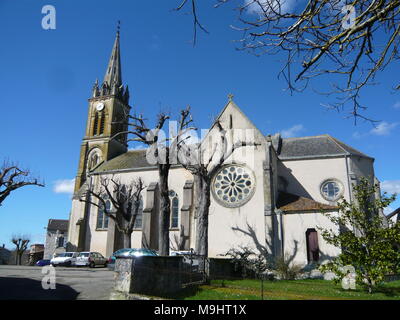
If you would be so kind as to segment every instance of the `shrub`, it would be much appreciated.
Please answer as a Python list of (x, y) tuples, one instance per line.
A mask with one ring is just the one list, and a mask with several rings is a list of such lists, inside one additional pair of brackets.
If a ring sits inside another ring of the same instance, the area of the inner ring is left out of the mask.
[(293, 280), (297, 278), (303, 268), (300, 265), (296, 264), (292, 264), (291, 261), (287, 255), (283, 256), (281, 256), (275, 259), (275, 263), (274, 268), (279, 277), (284, 280)]
[(322, 272), (331, 271), (337, 275), (336, 281), (341, 281), (346, 275), (342, 267), (350, 265), (354, 267), (356, 275), (356, 280), (359, 285), (364, 286), (370, 294), (375, 287), (384, 281), (385, 274), (395, 274), (400, 272), (400, 252), (398, 244), (400, 243), (400, 223), (395, 224), (386, 220), (382, 215), (382, 210), (395, 200), (395, 196), (387, 197), (384, 193), (382, 197), (375, 197), (380, 187), (377, 185), (372, 185), (367, 179), (362, 178), (357, 185), (353, 186), (355, 198), (354, 202), (349, 202), (343, 198), (338, 202), (339, 210), (339, 215), (331, 215), (327, 214), (328, 218), (336, 225), (339, 232), (329, 229), (322, 229), (322, 236), (326, 242), (341, 249), (341, 253), (329, 263), (323, 265), (320, 269)]

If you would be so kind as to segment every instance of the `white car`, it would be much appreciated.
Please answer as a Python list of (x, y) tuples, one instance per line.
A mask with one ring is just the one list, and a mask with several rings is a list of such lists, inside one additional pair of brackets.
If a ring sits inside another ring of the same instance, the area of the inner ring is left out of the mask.
[(61, 253), (59, 254), (55, 257), (50, 260), (50, 264), (55, 267), (56, 266), (70, 266), (75, 265), (78, 254), (77, 252), (64, 252), (66, 253)]

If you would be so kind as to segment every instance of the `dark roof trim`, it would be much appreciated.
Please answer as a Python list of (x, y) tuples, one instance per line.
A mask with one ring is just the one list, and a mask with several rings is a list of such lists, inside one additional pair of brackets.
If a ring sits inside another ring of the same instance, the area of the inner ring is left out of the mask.
[(399, 208), (395, 210), (391, 213), (385, 216), (389, 219), (396, 215), (400, 213), (400, 206)]

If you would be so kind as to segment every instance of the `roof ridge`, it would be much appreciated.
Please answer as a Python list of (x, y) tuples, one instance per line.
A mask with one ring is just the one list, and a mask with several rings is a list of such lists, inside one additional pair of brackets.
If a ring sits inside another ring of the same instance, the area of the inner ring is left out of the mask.
[(325, 135), (332, 141), (341, 149), (348, 155), (350, 155), (350, 152), (341, 146), (341, 145), (337, 142), (340, 141), (330, 135), (329, 134)]
[(301, 139), (314, 138), (328, 136), (330, 135), (326, 134), (319, 134), (321, 135), (310, 136), (294, 137), (282, 138), (283, 140), (294, 139)]
[(342, 144), (347, 147), (355, 151), (361, 155), (368, 158), (373, 158), (366, 154), (342, 141), (334, 137), (330, 136), (331, 139), (351, 156), (352, 152), (347, 150), (339, 144)]

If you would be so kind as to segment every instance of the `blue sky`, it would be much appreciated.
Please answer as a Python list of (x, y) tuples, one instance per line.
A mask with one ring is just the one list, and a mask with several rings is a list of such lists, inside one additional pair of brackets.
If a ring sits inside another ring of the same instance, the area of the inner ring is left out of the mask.
[[(92, 86), (97, 77), (102, 81), (114, 40), (117, 20), (121, 20), (122, 75), (124, 83), (130, 85), (131, 105), (151, 119), (161, 110), (175, 113), (186, 105), (191, 104), (196, 127), (207, 128), (211, 120), (226, 103), (228, 93), (233, 93), (235, 101), (264, 134), (281, 132), (288, 136), (304, 136), (328, 133), (375, 158), (375, 173), (389, 192), (400, 192), (399, 147), (400, 121), (400, 95), (392, 92), (391, 88), (399, 72), (399, 63), (395, 64), (378, 78), (379, 84), (364, 91), (363, 99), (370, 107), (366, 115), (382, 121), (375, 129), (368, 123), (359, 122), (356, 127), (351, 119), (346, 119), (346, 114), (326, 110), (320, 105), (329, 101), (326, 97), (317, 94), (311, 89), (292, 95), (285, 91), (285, 81), (277, 78), (280, 56), (257, 57), (235, 49), (241, 34), (229, 27), (237, 21), (231, 6), (214, 9), (211, 1), (202, 2), (198, 13), (210, 34), (199, 33), (198, 42), (195, 48), (191, 45), (192, 23), (190, 15), (171, 11), (180, 1), (130, 1), (116, 0), (112, 1), (0, 0), (0, 32), (2, 41), (0, 89), (1, 93), (1, 126), (0, 159), (9, 157), (45, 180), (46, 188), (27, 187), (14, 192), (0, 207), (0, 242), (10, 246), (10, 236), (14, 233), (30, 234), (33, 242), (43, 242), (48, 218), (67, 219), (71, 206), (71, 197), (58, 182), (73, 179), (76, 175), (81, 141), (85, 129), (88, 103)], [(57, 24), (55, 30), (45, 30), (41, 28), (42, 7), (47, 4), (55, 5)], [(392, 207), (400, 207), (399, 200)]]

